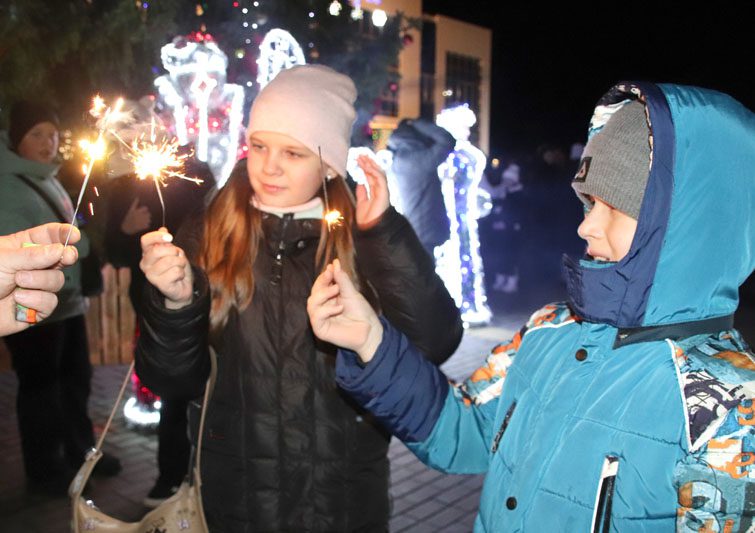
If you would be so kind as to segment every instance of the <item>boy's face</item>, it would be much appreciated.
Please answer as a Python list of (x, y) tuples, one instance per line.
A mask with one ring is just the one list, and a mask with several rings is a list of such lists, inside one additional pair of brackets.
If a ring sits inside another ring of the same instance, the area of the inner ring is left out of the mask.
[(637, 226), (637, 221), (628, 215), (606, 203), (599, 198), (593, 197), (594, 206), (585, 213), (585, 218), (578, 228), (578, 235), (587, 242), (587, 254), (596, 260), (603, 261), (617, 262), (624, 258), (629, 251)]
[(24, 136), (18, 146), (17, 152), (20, 156), (33, 161), (48, 164), (52, 162), (57, 154), (59, 138), (56, 126), (50, 122), (41, 122), (32, 127)]
[(269, 206), (282, 208), (296, 206), (307, 202), (316, 196), (323, 182), (319, 157), (304, 145), (287, 135), (271, 132), (255, 132), (249, 139), (249, 150), (247, 165), (250, 183), (259, 201)]

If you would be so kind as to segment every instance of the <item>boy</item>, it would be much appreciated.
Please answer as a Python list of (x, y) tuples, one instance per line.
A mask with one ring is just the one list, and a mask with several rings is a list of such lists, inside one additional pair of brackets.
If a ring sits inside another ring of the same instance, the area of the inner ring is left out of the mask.
[(316, 280), (308, 306), (315, 334), (353, 351), (339, 353), (338, 383), (372, 412), (430, 466), (451, 473), (487, 473), (475, 527), (476, 531), (749, 531), (755, 509), (755, 381), (755, 364), (752, 353), (732, 325), (738, 287), (755, 268), (755, 116), (726, 95), (693, 87), (621, 83), (600, 100), (591, 123), (590, 138), (573, 186), (588, 208), (578, 234), (588, 242), (587, 257), (581, 261), (565, 260), (570, 300), (539, 309), (512, 341), (495, 347), (485, 365), (462, 384), (449, 386), (440, 371), (426, 363), (391, 325), (373, 314), (336, 264)]

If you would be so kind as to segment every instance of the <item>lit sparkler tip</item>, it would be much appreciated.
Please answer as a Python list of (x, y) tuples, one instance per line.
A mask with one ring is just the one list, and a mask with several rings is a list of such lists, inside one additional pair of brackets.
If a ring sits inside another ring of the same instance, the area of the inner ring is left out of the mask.
[(104, 109), (105, 109), (106, 105), (103, 98), (98, 94), (93, 97), (92, 104), (92, 108), (90, 109), (90, 113), (93, 117), (98, 118), (102, 115)]
[(179, 146), (176, 139), (156, 143), (151, 140), (146, 142), (143, 138), (134, 141), (130, 147), (131, 155), (135, 173), (138, 179), (143, 180), (151, 178), (165, 186), (165, 179), (174, 177), (201, 184), (202, 180), (187, 176), (182, 172), (184, 163), (189, 154), (178, 154)]
[(92, 162), (102, 159), (106, 153), (106, 143), (102, 137), (99, 137), (93, 142), (87, 139), (83, 139), (79, 141), (79, 146), (85, 151), (91, 163)]
[(329, 229), (335, 226), (340, 225), (343, 220), (343, 216), (341, 214), (338, 210), (331, 210), (326, 212), (323, 217), (328, 225)]

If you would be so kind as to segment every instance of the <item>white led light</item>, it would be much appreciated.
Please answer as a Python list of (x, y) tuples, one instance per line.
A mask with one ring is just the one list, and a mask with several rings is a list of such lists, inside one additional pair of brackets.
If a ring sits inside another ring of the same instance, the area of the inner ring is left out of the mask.
[(385, 11), (381, 9), (377, 9), (373, 11), (371, 19), (373, 24), (377, 27), (384, 27), (387, 21), (388, 17)]

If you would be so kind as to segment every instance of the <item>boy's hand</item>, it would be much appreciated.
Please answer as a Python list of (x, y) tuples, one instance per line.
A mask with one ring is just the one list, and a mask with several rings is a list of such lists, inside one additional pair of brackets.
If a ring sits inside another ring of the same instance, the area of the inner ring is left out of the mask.
[(364, 173), (369, 187), (369, 197), (365, 185), (359, 184), (356, 188), (356, 219), (358, 227), (363, 230), (368, 229), (378, 223), (384, 212), (388, 209), (390, 202), (386, 175), (378, 164), (370, 156), (362, 155), (357, 158), (357, 163)]
[(169, 309), (179, 309), (190, 304), (192, 300), (193, 290), (193, 273), (183, 250), (172, 244), (173, 236), (163, 227), (158, 230), (144, 234), (141, 238), (142, 254), (140, 266), (148, 281), (158, 289), (165, 297), (165, 306)]
[[(71, 231), (70, 245), (76, 243), (80, 238), (80, 231), (67, 224), (49, 223), (6, 236), (0, 236), (0, 336), (19, 332), (29, 327), (30, 323), (38, 322), (49, 316), (54, 310), (57, 304), (57, 297), (54, 293), (60, 290), (64, 283), (64, 275), (59, 268), (74, 264), (79, 257), (75, 246), (62, 246), (70, 229)], [(31, 320), (24, 321), (16, 318), (16, 304), (22, 305), (30, 311)]]
[(383, 334), (383, 328), (375, 312), (366, 300), (356, 289), (347, 274), (341, 270), (339, 261), (335, 260), (316, 280), (307, 303), (307, 308), (315, 335), (321, 339), (341, 347), (355, 351), (363, 362), (369, 362), (380, 344)]

